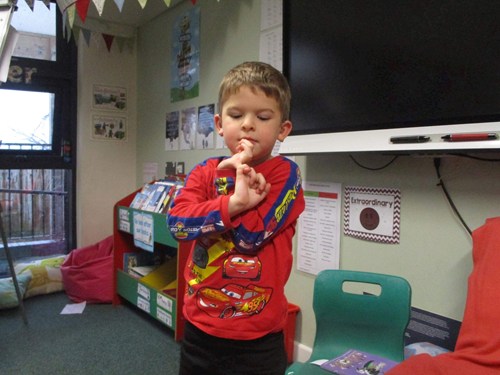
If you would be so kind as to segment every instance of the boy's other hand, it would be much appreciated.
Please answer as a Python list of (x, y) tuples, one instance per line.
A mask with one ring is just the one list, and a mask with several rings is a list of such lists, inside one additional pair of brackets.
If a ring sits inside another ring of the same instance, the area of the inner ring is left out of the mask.
[(256, 173), (254, 169), (242, 163), (237, 169), (236, 174), (235, 189), (229, 200), (229, 213), (231, 217), (239, 214), (258, 205), (266, 197), (270, 190), (271, 184), (267, 183), (264, 177), (261, 173)]

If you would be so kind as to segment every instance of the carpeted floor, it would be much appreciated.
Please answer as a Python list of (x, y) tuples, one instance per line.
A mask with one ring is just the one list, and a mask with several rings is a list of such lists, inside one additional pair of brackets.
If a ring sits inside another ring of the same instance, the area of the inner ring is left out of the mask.
[(66, 304), (73, 303), (64, 292), (34, 297), (24, 300), (25, 309), (29, 325), (24, 325), (20, 309), (0, 310), (0, 374), (4, 375), (89, 374), (121, 374), (155, 374), (176, 375), (178, 371), (179, 345), (175, 341), (171, 330), (131, 305), (88, 304), (82, 314), (68, 315), (60, 315)]

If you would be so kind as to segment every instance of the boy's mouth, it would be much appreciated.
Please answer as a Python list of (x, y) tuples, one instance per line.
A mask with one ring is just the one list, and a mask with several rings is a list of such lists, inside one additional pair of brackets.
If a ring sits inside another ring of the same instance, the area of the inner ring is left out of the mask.
[(246, 138), (242, 138), (240, 141), (242, 140), (246, 140), (252, 142), (252, 143), (256, 143), (256, 140), (252, 138), (244, 137)]

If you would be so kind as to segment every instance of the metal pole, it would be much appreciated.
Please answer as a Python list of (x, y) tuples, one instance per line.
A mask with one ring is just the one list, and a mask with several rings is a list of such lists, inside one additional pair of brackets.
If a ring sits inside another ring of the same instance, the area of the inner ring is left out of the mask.
[(0, 204), (0, 232), (4, 248), (8, 262), (11, 272), (12, 278), (15, 288), (16, 293), (19, 303), (19, 307), (20, 307), (23, 320), (27, 326), (28, 322), (24, 308), (23, 297), (20, 290), (14, 266), (13, 261), (7, 241), (3, 225), (2, 213), (3, 211), (1, 203)]

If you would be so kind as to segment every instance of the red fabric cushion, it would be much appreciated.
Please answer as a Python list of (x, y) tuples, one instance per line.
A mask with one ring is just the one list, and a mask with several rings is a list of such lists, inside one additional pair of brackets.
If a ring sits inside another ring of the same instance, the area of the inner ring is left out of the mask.
[(89, 303), (108, 303), (112, 302), (113, 294), (113, 236), (110, 236), (95, 244), (72, 250), (62, 265), (61, 270), (65, 291), (71, 300), (78, 303), (85, 301)]
[(468, 290), (464, 316), (454, 352), (439, 355), (434, 357), (424, 354), (411, 357), (389, 371), (386, 375), (454, 375), (458, 374), (477, 375), (495, 375), (500, 374), (500, 303), (500, 245), (500, 217), (487, 219), (484, 225), (473, 232), (473, 270), (468, 280)]

